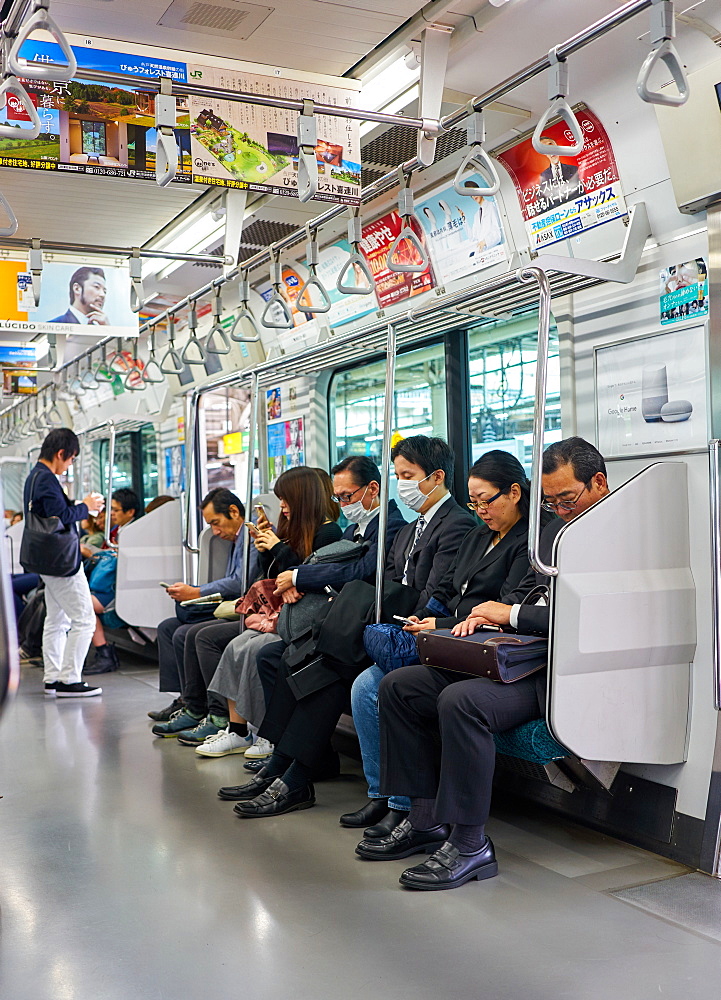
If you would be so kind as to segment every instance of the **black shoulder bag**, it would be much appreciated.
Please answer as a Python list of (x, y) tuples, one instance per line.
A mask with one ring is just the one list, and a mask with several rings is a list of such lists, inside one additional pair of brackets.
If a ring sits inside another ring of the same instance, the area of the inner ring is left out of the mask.
[(33, 492), (36, 480), (40, 470), (35, 473), (30, 486), (28, 508), (24, 523), (20, 554), (20, 562), (26, 572), (59, 577), (68, 577), (73, 575), (78, 567), (79, 537), (73, 526), (65, 526), (58, 516), (42, 517), (33, 512)]

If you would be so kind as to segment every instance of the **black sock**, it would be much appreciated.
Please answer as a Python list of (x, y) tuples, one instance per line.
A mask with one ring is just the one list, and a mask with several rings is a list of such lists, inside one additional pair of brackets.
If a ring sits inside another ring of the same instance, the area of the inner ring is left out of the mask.
[(263, 775), (270, 777), (279, 777), (285, 774), (293, 762), (292, 758), (274, 749), (274, 752), (265, 764), (263, 770)]
[(230, 721), (228, 727), (230, 732), (235, 734), (241, 737), (248, 737), (248, 729), (246, 723), (238, 723)]
[(297, 760), (294, 760), (282, 777), (283, 782), (287, 785), (290, 790), (294, 790), (306, 787), (310, 782), (312, 770)]
[(438, 826), (434, 816), (435, 803), (435, 799), (429, 798), (413, 798), (411, 801), (411, 809), (408, 818), (414, 830), (423, 831), (429, 830)]
[(483, 846), (485, 839), (484, 825), (477, 826), (471, 825), (455, 824), (452, 829), (448, 839), (452, 845), (458, 849), (461, 854), (472, 854), (480, 850)]

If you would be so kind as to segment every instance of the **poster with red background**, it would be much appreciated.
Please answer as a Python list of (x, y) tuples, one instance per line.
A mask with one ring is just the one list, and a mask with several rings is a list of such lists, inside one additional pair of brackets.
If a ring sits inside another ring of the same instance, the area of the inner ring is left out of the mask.
[[(379, 306), (383, 308), (435, 287), (435, 281), (431, 265), (424, 271), (419, 273), (392, 272), (387, 266), (388, 251), (406, 223), (395, 211), (362, 228), (361, 249), (368, 263), (374, 278)], [(420, 258), (417, 251), (410, 242), (404, 240), (395, 256), (396, 261), (402, 261), (408, 263), (420, 263)], [(411, 216), (411, 228), (425, 246), (424, 233), (416, 219)]]
[[(578, 156), (552, 156), (539, 153), (532, 147), (531, 134), (496, 155), (513, 179), (533, 251), (555, 243), (627, 214), (612, 146), (602, 123), (584, 104), (574, 107), (574, 113), (584, 136), (584, 147)], [(545, 127), (542, 138), (560, 145), (572, 145), (573, 136), (566, 122), (561, 120)]]

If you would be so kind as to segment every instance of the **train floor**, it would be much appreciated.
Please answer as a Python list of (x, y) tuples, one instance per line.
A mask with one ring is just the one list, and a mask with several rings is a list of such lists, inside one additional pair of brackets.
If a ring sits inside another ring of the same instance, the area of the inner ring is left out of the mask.
[(273, 820), (241, 820), (215, 795), (218, 786), (243, 780), (240, 756), (205, 761), (173, 740), (153, 739), (146, 711), (164, 704), (153, 671), (127, 661), (119, 673), (102, 676), (103, 698), (59, 701), (43, 698), (40, 669), (24, 667), (20, 691), (0, 724), (0, 830), (0, 996), (6, 1000), (282, 1000), (480, 998), (492, 1000), (652, 1000), (665, 996), (695, 1000), (717, 996), (721, 977), (721, 882), (543, 813), (505, 806), (495, 811), (490, 826), (500, 864), (499, 877), (441, 893), (412, 893), (398, 886), (398, 874), (415, 860), (368, 864), (353, 855), (358, 833), (338, 827), (338, 815), (365, 801), (358, 763), (344, 757), (342, 778), (317, 786), (317, 807)]

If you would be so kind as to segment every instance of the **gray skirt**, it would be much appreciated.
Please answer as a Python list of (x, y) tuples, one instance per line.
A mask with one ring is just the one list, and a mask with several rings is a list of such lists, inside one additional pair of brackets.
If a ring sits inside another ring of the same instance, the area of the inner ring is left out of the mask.
[(249, 628), (232, 640), (223, 653), (215, 673), (208, 687), (212, 691), (235, 702), (237, 713), (248, 721), (257, 729), (262, 723), (266, 710), (263, 688), (256, 667), (256, 657), (262, 646), (279, 641), (279, 636), (274, 633), (261, 633)]

